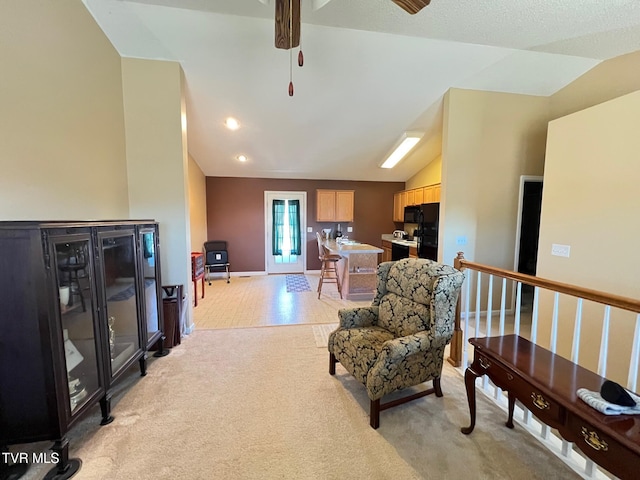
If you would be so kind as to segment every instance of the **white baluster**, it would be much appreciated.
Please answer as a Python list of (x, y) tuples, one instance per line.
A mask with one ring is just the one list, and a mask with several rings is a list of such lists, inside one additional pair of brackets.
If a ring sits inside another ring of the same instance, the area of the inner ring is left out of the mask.
[(521, 305), (521, 299), (522, 283), (517, 281), (516, 286), (516, 303), (515, 308), (514, 331), (515, 335), (519, 335), (520, 331), (520, 327)]
[(487, 308), (486, 332), (486, 336), (492, 336), (491, 327), (492, 321), (491, 316), (492, 318), (492, 309), (493, 287), (493, 275), (490, 274), (489, 277), (488, 295)]
[(606, 377), (607, 367), (608, 348), (608, 344), (610, 324), (610, 315), (611, 307), (608, 305), (605, 306), (604, 314), (601, 338), (600, 350), (599, 354), (598, 373), (601, 377)]
[(463, 341), (463, 356), (462, 363), (463, 369), (466, 369), (469, 363), (467, 346), (470, 344), (468, 343), (469, 337), (469, 319), (470, 285), (471, 281), (469, 278), (466, 283), (466, 287), (463, 292), (464, 292), (465, 318), (464, 324)]
[(476, 302), (475, 317), (475, 336), (478, 337), (480, 336), (480, 322), (481, 288), (481, 272), (477, 272), (477, 277)]
[(627, 388), (632, 391), (636, 391), (638, 372), (638, 365), (640, 354), (640, 314), (638, 314), (636, 318), (636, 322), (634, 338), (632, 349), (628, 382)]
[(534, 291), (533, 310), (532, 315), (531, 338), (531, 342), (535, 344), (537, 343), (538, 318), (539, 310), (539, 287), (534, 287)]
[(505, 325), (505, 319), (506, 301), (507, 279), (503, 277), (502, 282), (501, 303), (500, 312), (500, 316), (499, 335), (502, 336), (504, 335)]
[(558, 321), (559, 299), (559, 292), (554, 292), (554, 302), (552, 318), (552, 326), (550, 342), (550, 350), (554, 353), (556, 353), (557, 341)]
[(576, 314), (575, 318), (571, 358), (573, 363), (578, 363), (579, 354), (579, 350), (581, 331), (581, 327), (582, 311), (583, 299), (578, 297), (576, 308)]

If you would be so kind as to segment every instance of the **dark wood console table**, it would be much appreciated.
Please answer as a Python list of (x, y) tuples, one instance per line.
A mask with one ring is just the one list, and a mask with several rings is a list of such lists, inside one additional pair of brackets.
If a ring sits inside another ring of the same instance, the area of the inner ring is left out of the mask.
[(547, 425), (558, 430), (564, 439), (575, 444), (585, 455), (610, 472), (623, 479), (637, 478), (640, 470), (640, 415), (604, 415), (583, 402), (576, 393), (580, 387), (593, 391), (599, 391), (604, 378), (516, 335), (507, 335), (496, 337), (473, 338), (468, 341), (474, 346), (474, 360), (465, 373), (465, 382), (471, 418), (470, 426), (462, 429), (462, 433), (469, 434), (474, 430), (476, 413), (475, 379), (486, 374), (499, 387), (508, 392), (509, 411), (506, 426), (512, 429), (514, 408), (516, 398), (541, 421)]

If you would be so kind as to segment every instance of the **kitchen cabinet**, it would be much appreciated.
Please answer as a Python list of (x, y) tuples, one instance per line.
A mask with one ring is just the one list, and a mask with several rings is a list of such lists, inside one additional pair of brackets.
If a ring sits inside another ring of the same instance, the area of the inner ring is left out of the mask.
[(404, 210), (405, 206), (418, 205), (425, 203), (436, 203), (440, 201), (440, 184), (436, 184), (409, 190), (402, 191), (394, 193), (393, 221), (401, 223), (404, 222)]
[(382, 251), (383, 249), (382, 258), (382, 262), (390, 261), (392, 260), (392, 256), (391, 251), (392, 243), (388, 241), (384, 240), (382, 240)]
[(424, 203), (424, 189), (422, 188), (419, 188), (415, 189), (414, 197), (416, 205), (420, 205)]
[(423, 203), (438, 203), (440, 200), (440, 194), (441, 184), (435, 184), (433, 185), (427, 186), (423, 188)]
[(404, 208), (406, 205), (406, 192), (404, 191), (394, 193), (394, 208), (393, 213), (394, 211), (393, 220), (395, 222), (400, 222), (400, 223), (404, 222)]
[(409, 250), (409, 258), (418, 258), (417, 247), (410, 247)]
[(354, 218), (354, 191), (348, 190), (331, 190), (317, 189), (317, 199), (316, 197), (317, 215), (316, 220), (319, 222), (352, 222)]
[(148, 346), (161, 340), (160, 320), (161, 304), (157, 225), (154, 221), (88, 222), (0, 222), (0, 292), (0, 386), (0, 452), (11, 444), (54, 440), (52, 450), (58, 454), (57, 478), (67, 478), (79, 469), (80, 461), (68, 458), (67, 431), (99, 402), (103, 425), (111, 423), (110, 402), (113, 388), (129, 367), (138, 362), (141, 374), (146, 375), (146, 353)]
[(406, 198), (405, 206), (414, 205), (416, 205), (415, 198), (415, 190), (408, 190), (405, 192)]

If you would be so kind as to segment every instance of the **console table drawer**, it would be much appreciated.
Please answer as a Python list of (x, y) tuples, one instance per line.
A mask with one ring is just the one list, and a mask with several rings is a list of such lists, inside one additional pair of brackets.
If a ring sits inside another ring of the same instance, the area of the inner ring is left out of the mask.
[(514, 375), (508, 372), (503, 366), (491, 359), (481, 353), (477, 353), (477, 363), (480, 368), (480, 372), (487, 374), (492, 381), (498, 386), (504, 390), (511, 390), (515, 380)]
[(478, 357), (478, 363), (481, 368), (497, 386), (513, 395), (528, 409), (536, 416), (545, 423), (556, 428), (564, 422), (565, 416), (565, 409), (556, 402), (550, 399), (541, 392), (530, 385), (530, 383), (515, 374), (508, 371), (505, 367), (479, 352)]
[(569, 432), (561, 432), (566, 439), (574, 442), (577, 447), (587, 456), (599, 465), (622, 479), (633, 478), (638, 478), (638, 455), (623, 446), (618, 442), (602, 432), (601, 430), (573, 414), (570, 414), (566, 427)]

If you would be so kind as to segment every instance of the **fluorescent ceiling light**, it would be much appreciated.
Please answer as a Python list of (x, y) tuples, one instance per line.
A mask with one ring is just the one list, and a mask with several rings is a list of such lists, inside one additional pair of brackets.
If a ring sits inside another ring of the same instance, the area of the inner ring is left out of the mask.
[(225, 121), (225, 125), (228, 129), (232, 130), (236, 130), (240, 127), (239, 123), (236, 119), (232, 117), (228, 117)]
[(392, 152), (379, 167), (383, 168), (393, 168), (419, 141), (422, 137), (424, 133), (420, 132), (411, 131), (409, 132), (405, 132), (397, 143)]

